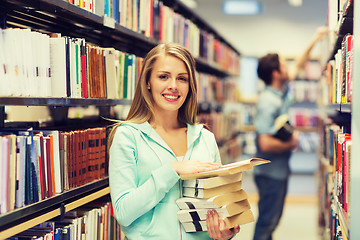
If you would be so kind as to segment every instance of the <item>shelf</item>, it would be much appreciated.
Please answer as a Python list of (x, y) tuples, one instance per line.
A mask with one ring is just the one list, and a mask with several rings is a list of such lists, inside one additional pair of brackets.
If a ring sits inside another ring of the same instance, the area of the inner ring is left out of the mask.
[(300, 132), (307, 133), (316, 132), (314, 133), (319, 132), (319, 127), (313, 126), (314, 127), (306, 126), (296, 126), (295, 129)]
[(344, 113), (351, 113), (351, 103), (342, 103), (340, 104), (329, 104), (326, 106), (330, 109), (336, 110), (336, 111)]
[(11, 212), (0, 215), (0, 239), (4, 239), (14, 235), (43, 222), (47, 221), (66, 212), (74, 209), (87, 203), (109, 194), (108, 178), (106, 178), (101, 180), (89, 183), (83, 186), (72, 189), (61, 194), (23, 207), (15, 210)]
[(336, 53), (339, 48), (341, 48), (341, 43), (344, 36), (349, 33), (352, 34), (353, 34), (353, 10), (354, 6), (353, 2), (355, 1), (348, 1), (347, 5), (345, 7), (344, 12), (342, 16), (341, 22), (339, 26), (337, 39), (336, 40), (333, 51), (331, 53), (328, 61), (332, 59), (334, 59)]
[[(7, 21), (6, 26), (11, 27), (30, 28), (46, 33), (60, 33), (64, 36), (69, 36), (75, 38), (84, 38), (89, 42), (104, 47), (112, 47), (116, 49), (120, 49), (125, 52), (132, 53), (143, 58), (148, 51), (159, 43), (156, 39), (146, 37), (145, 35), (133, 31), (124, 27), (119, 24), (114, 22), (112, 27), (106, 24), (106, 17), (102, 17), (62, 0), (35, 0), (31, 1), (23, 0), (3, 0), (5, 5)], [(195, 15), (184, 5), (177, 1), (164, 1), (168, 5), (176, 5), (176, 10), (186, 15), (191, 20), (198, 24), (198, 26), (203, 27), (208, 31), (213, 33), (218, 39), (222, 41), (240, 55), (238, 51), (228, 43), (214, 30), (199, 17)], [(211, 64), (200, 58), (196, 58), (196, 69), (200, 71), (209, 73), (224, 77), (230, 75), (226, 69), (220, 69), (217, 65)]]
[(25, 106), (79, 106), (83, 105), (86, 106), (90, 105), (103, 106), (126, 105), (131, 105), (131, 100), (110, 99), (88, 98), (48, 98), (34, 97), (36, 98), (28, 97), (0, 97), (0, 106), (10, 105)]
[(142, 34), (135, 32), (117, 24), (112, 27), (107, 26), (104, 22), (104, 18), (67, 2), (62, 0), (35, 0), (31, 1), (23, 0), (4, 0), (7, 11), (7, 26), (12, 27), (25, 27), (49, 33), (53, 32), (72, 37), (83, 37), (88, 41), (103, 47), (112, 47), (133, 53), (139, 56), (143, 56), (153, 47), (157, 44), (157, 41), (146, 37)]
[(199, 27), (211, 33), (218, 39), (222, 42), (229, 46), (235, 52), (240, 55), (240, 52), (224, 39), (218, 32), (199, 16), (196, 12), (189, 8), (183, 3), (181, 1), (175, 0), (161, 0), (165, 3), (164, 4), (169, 6), (174, 9), (175, 12), (179, 12), (182, 15), (190, 20), (194, 23)]

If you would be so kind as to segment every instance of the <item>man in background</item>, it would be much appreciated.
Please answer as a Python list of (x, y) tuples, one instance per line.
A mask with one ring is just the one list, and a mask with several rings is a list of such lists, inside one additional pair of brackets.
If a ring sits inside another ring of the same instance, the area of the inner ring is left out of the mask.
[(271, 164), (265, 164), (254, 168), (254, 176), (259, 195), (258, 209), (259, 215), (255, 229), (254, 240), (271, 240), (274, 231), (278, 224), (282, 214), (287, 190), (288, 181), (290, 173), (289, 162), (292, 150), (298, 146), (298, 133), (295, 131), (288, 140), (282, 140), (275, 136), (278, 130), (275, 126), (275, 121), (279, 116), (288, 114), (289, 103), (288, 90), (288, 82), (294, 80), (297, 76), (300, 70), (308, 59), (311, 51), (317, 42), (325, 36), (328, 31), (326, 27), (320, 27), (317, 31), (309, 45), (304, 52), (296, 61), (293, 69), (288, 69), (286, 61), (282, 57), (275, 53), (271, 53), (264, 56), (259, 59), (257, 72), (259, 78), (263, 80), (266, 86), (260, 94), (257, 106), (257, 112), (254, 122), (256, 133), (256, 141), (257, 151), (255, 157), (271, 160)]

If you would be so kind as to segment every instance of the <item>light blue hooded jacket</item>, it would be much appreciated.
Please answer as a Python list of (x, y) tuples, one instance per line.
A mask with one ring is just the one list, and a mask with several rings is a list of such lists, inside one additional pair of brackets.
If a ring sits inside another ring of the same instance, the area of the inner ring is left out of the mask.
[[(136, 240), (147, 239), (167, 240), (186, 239), (209, 239), (208, 232), (186, 233), (178, 220), (177, 215), (179, 209), (175, 201), (181, 197), (181, 182), (179, 176), (169, 163), (177, 160), (174, 153), (151, 126), (148, 122), (142, 124), (124, 123), (117, 128), (110, 150), (109, 161), (109, 178), (110, 192), (115, 216), (127, 238)], [(221, 163), (219, 151), (214, 135), (200, 124), (193, 125), (187, 124), (187, 151), (184, 157), (184, 161), (189, 160), (195, 160)]]

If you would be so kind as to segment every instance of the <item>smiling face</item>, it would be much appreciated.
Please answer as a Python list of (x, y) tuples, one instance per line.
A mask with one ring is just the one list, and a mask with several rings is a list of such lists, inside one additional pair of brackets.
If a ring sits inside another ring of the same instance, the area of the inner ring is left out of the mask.
[(167, 114), (172, 113), (177, 114), (179, 109), (185, 101), (189, 91), (189, 75), (184, 62), (177, 58), (173, 56), (169, 55), (160, 55), (156, 60), (153, 67), (147, 87), (150, 89), (153, 100), (155, 115), (163, 114)]

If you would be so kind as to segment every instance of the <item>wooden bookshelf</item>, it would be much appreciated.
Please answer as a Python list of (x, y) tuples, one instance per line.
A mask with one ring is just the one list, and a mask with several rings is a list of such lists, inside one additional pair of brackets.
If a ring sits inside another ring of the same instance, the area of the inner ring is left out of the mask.
[[(68, 36), (74, 38), (83, 38), (88, 42), (103, 47), (111, 47), (143, 58), (149, 50), (161, 42), (156, 39), (147, 37), (141, 33), (133, 31), (106, 17), (97, 15), (63, 0), (0, 0), (0, 28), (25, 28), (46, 34), (53, 33), (59, 33), (63, 36)], [(41, 223), (62, 215), (66, 212), (70, 211), (109, 194), (109, 181), (107, 176), (105, 179), (89, 183), (54, 196), (0, 215), (0, 239), (5, 239)], [(19, 97), (11, 96), (0, 96), (0, 131), (4, 126), (6, 106), (39, 106), (56, 107), (91, 106), (106, 107), (118, 105), (130, 105), (132, 100), (88, 98)], [(239, 57), (239, 52), (230, 44), (214, 29), (189, 8), (177, 0), (163, 0), (164, 5), (171, 7), (174, 11), (188, 18), (200, 28), (210, 33), (233, 51)], [(197, 71), (206, 73), (223, 78), (235, 75), (216, 63), (199, 57), (195, 59)]]
[(83, 186), (72, 189), (61, 194), (26, 206), (15, 210), (11, 212), (0, 215), (0, 239), (5, 239), (41, 223), (51, 219), (97, 199), (107, 195), (110, 193), (108, 183), (108, 178), (106, 178), (101, 180), (89, 183)]
[[(320, 161), (324, 175), (329, 177), (326, 188), (328, 192), (324, 192), (327, 196), (332, 196), (326, 204), (331, 205), (332, 203), (334, 213), (339, 223), (337, 229), (331, 229), (330, 215), (329, 209), (320, 209), (320, 214), (330, 219), (325, 219), (325, 230), (329, 233), (333, 231), (342, 233), (337, 239), (360, 239), (360, 231), (357, 224), (360, 220), (360, 207), (357, 203), (360, 196), (360, 191), (358, 187), (360, 183), (359, 179), (360, 171), (360, 163), (356, 160), (360, 157), (357, 148), (360, 143), (360, 130), (357, 125), (360, 119), (359, 100), (360, 81), (358, 81), (360, 76), (360, 68), (357, 66), (360, 61), (359, 44), (358, 39), (360, 36), (360, 5), (354, 4), (354, 0), (343, 1), (331, 0), (328, 5), (332, 7), (338, 4), (338, 15), (334, 16), (338, 21), (334, 43), (328, 62), (335, 59), (335, 55), (341, 47), (345, 35), (350, 34), (354, 36), (352, 52), (353, 69), (352, 70), (352, 97), (350, 103), (325, 103), (326, 113), (333, 123), (343, 128), (345, 133), (351, 133), (351, 158), (349, 163), (348, 182), (347, 190), (349, 195), (347, 213), (342, 203), (345, 193), (341, 192), (339, 198), (337, 195), (340, 187), (342, 192), (343, 183), (339, 184), (339, 179), (335, 176), (337, 169), (331, 165), (333, 160), (327, 159), (326, 156), (320, 156)], [(335, 155), (334, 161), (339, 161), (343, 164), (342, 159), (337, 159), (337, 155)], [(330, 234), (328, 234), (322, 239), (330, 239)], [(340, 6), (341, 1), (345, 5)], [(336, 174), (343, 174), (341, 171)]]

